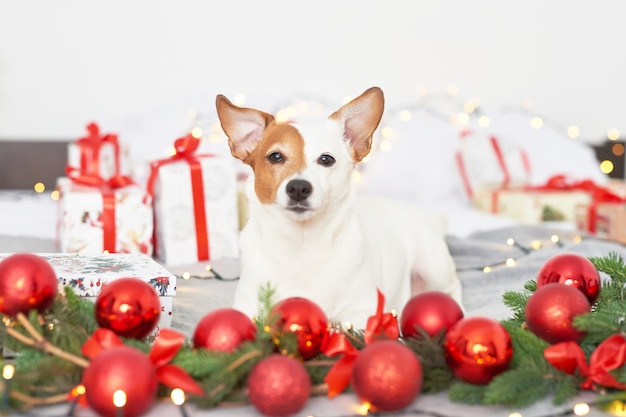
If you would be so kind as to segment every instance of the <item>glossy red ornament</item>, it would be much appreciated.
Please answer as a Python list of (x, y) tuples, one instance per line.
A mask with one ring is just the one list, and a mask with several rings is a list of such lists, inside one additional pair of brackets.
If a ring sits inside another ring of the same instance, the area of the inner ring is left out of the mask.
[(479, 317), (468, 317), (457, 322), (447, 333), (444, 342), (444, 351), (447, 364), (455, 377), (465, 382), (478, 385), (488, 384), (495, 376), (509, 368), (512, 359), (513, 351), (511, 337), (504, 327), (497, 321), (489, 318)]
[(457, 322), (464, 317), (464, 313), (456, 301), (449, 295), (445, 293), (436, 291), (428, 291), (414, 296), (407, 302), (401, 313), (400, 320), (400, 327), (403, 337), (419, 337), (420, 335), (418, 328), (422, 329), (432, 337), (441, 332), (446, 332)]
[(95, 314), (97, 322), (100, 326), (111, 330), (119, 336), (138, 339), (144, 339), (156, 326), (160, 316), (161, 306), (159, 298), (154, 288), (146, 282), (138, 278), (121, 278), (104, 285), (95, 302)]
[(0, 262), (0, 312), (13, 317), (18, 313), (26, 313), (31, 310), (35, 309), (42, 312), (52, 304), (57, 294), (58, 283), (55, 271), (45, 259), (35, 254), (23, 253), (18, 253), (9, 256)]
[(532, 333), (552, 344), (567, 341), (574, 341), (579, 342), (585, 337), (585, 332), (577, 330), (572, 323), (574, 317), (591, 311), (589, 301), (583, 293), (574, 287), (557, 283), (549, 283), (540, 287), (529, 297), (525, 311), (525, 321), (528, 328)]
[(263, 359), (254, 366), (249, 374), (247, 383), (249, 402), (260, 412), (269, 416), (286, 416), (297, 412), (303, 408), (310, 396), (311, 384), (310, 377), (303, 364), (299, 360), (279, 354), (273, 354)]
[(278, 318), (276, 325), (279, 330), (296, 333), (298, 351), (304, 360), (310, 359), (320, 353), (321, 347), (324, 341), (328, 336), (328, 320), (325, 314), (317, 304), (305, 298), (299, 297), (291, 297), (278, 302), (272, 309), (270, 317), (275, 314)]
[(559, 283), (571, 286), (583, 292), (592, 306), (598, 298), (601, 286), (601, 281), (599, 273), (591, 261), (587, 258), (580, 255), (569, 253), (563, 253), (555, 256), (546, 261), (540, 269), (536, 279), (538, 287), (551, 283)]
[(213, 351), (233, 352), (242, 342), (249, 340), (254, 340), (256, 336), (257, 330), (256, 326), (250, 318), (240, 311), (232, 308), (221, 308), (208, 313), (202, 317), (196, 326), (193, 336), (193, 344), (195, 348), (203, 348)]
[(133, 417), (142, 415), (151, 407), (157, 395), (158, 383), (156, 370), (148, 355), (134, 348), (127, 346), (116, 346), (103, 351), (93, 358), (84, 372), (82, 381), (86, 391), (86, 398), (88, 405), (102, 417), (116, 417), (118, 411), (113, 402), (114, 391), (121, 390), (126, 394), (126, 404), (123, 408), (123, 417)]
[(422, 366), (418, 358), (409, 347), (396, 340), (378, 340), (371, 343), (361, 350), (355, 360), (352, 371), (351, 385), (359, 399), (363, 402), (369, 404), (372, 411), (379, 411), (383, 412), (400, 410), (409, 406), (421, 391), (423, 380)]

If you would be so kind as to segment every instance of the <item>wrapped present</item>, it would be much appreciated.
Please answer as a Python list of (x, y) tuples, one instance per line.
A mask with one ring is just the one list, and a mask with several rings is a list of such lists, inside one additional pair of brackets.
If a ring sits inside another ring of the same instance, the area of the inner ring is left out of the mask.
[(586, 205), (592, 202), (592, 195), (586, 191), (578, 190), (553, 190), (522, 187), (514, 188), (482, 188), (475, 191), (473, 199), (474, 206), (484, 211), (509, 217), (524, 223), (532, 224), (544, 221), (575, 221), (577, 208), (578, 205)]
[(57, 180), (57, 189), (59, 193), (58, 210), (57, 243), (61, 252), (99, 254), (104, 252), (117, 253), (137, 253), (153, 255), (153, 210), (150, 197), (143, 188), (135, 184), (127, 177), (114, 177), (107, 182), (97, 177), (84, 176), (73, 178), (62, 177)]
[(237, 180), (232, 160), (208, 154), (195, 154), (199, 144), (199, 139), (189, 135), (175, 141), (175, 153), (172, 157), (151, 162), (151, 173), (147, 186), (149, 194), (153, 197), (155, 220), (155, 252), (157, 257), (168, 265), (177, 265), (239, 256), (238, 235), (239, 231), (238, 214)]
[(505, 188), (529, 185), (531, 170), (529, 160), (524, 150), (514, 143), (491, 135), (486, 136), (467, 131), (461, 135), (462, 139), (460, 147), (456, 155), (457, 166), (465, 191), (469, 197), (473, 198), (475, 191), (480, 188)]
[(597, 237), (624, 243), (626, 243), (626, 202), (618, 203), (602, 203), (586, 205), (581, 205), (576, 208), (576, 225), (579, 230), (587, 232)]
[[(140, 279), (150, 284), (158, 294), (161, 302), (161, 311), (157, 326), (150, 337), (156, 336), (161, 328), (171, 327), (173, 298), (176, 294), (176, 277), (148, 256), (141, 254), (101, 254), (97, 255), (60, 253), (42, 253), (36, 254), (47, 260), (57, 275), (59, 290), (65, 287), (70, 287), (76, 295), (95, 301), (100, 293), (103, 287), (117, 279), (131, 277)], [(0, 261), (7, 257), (12, 254), (0, 254)]]
[(87, 125), (87, 135), (68, 144), (68, 160), (66, 169), (68, 176), (81, 175), (97, 176), (107, 180), (117, 175), (127, 175), (130, 171), (130, 160), (127, 148), (120, 143), (116, 134), (102, 134), (97, 124), (91, 123)]

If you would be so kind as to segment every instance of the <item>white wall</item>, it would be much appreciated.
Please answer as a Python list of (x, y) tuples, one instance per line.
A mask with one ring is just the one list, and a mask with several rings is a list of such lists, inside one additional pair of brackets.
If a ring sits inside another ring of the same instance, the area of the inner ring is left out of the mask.
[(626, 31), (623, 26), (626, 2), (599, 0), (454, 1), (418, 0), (319, 0), (315, 1), (275, 0), (19, 0), (0, 0), (0, 138), (66, 139), (80, 136), (87, 122), (94, 120), (104, 123), (147, 113), (192, 99), (211, 107), (216, 93), (246, 93), (251, 106), (269, 97), (278, 99), (300, 92), (315, 92), (334, 99), (357, 94), (374, 84), (384, 88), (390, 107), (416, 100), (416, 86), (425, 85), (435, 94), (443, 92), (448, 84), (457, 84), (461, 98), (479, 97), (486, 112), (532, 99), (536, 111), (562, 125), (578, 124), (583, 138), (592, 139), (604, 136), (610, 127), (626, 132)]

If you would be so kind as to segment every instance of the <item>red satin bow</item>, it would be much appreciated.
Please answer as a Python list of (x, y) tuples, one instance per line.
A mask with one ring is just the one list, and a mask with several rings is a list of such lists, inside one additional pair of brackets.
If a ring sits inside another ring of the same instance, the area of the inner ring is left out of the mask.
[[(350, 383), (353, 364), (357, 357), (359, 352), (350, 342), (345, 334), (341, 333), (332, 333), (322, 347), (322, 353), (328, 356), (334, 356), (342, 354), (343, 356), (337, 360), (325, 376), (324, 380), (328, 386), (328, 397), (332, 398), (345, 390)], [(368, 344), (378, 339), (388, 338), (389, 339), (397, 339), (399, 336), (398, 324), (396, 315), (389, 313), (383, 313), (385, 299), (383, 294), (378, 289), (378, 302), (376, 314), (368, 318), (364, 334), (364, 342)]]
[(104, 143), (109, 143), (114, 147), (115, 157), (115, 169), (116, 175), (120, 170), (120, 149), (118, 141), (118, 136), (114, 134), (109, 134), (101, 135), (99, 127), (96, 123), (89, 123), (86, 128), (88, 135), (75, 141), (79, 147), (81, 155), (80, 158), (80, 168), (67, 166), (67, 170), (80, 175), (92, 175), (99, 176), (99, 156), (101, 148)]
[(618, 382), (609, 372), (619, 368), (626, 363), (626, 339), (620, 335), (613, 335), (608, 338), (597, 347), (592, 354), (587, 366), (584, 352), (580, 346), (576, 343), (571, 341), (559, 343), (551, 346), (544, 350), (544, 357), (554, 367), (568, 374), (573, 375), (577, 370), (581, 376), (586, 378), (580, 385), (582, 389), (592, 390), (596, 387), (601, 387), (622, 389), (626, 389), (626, 384)]
[[(171, 388), (179, 388), (186, 392), (201, 395), (205, 394), (203, 390), (187, 373), (184, 369), (176, 365), (169, 363), (176, 355), (186, 340), (184, 335), (172, 329), (165, 328), (160, 330), (159, 335), (156, 339), (149, 353), (149, 358), (156, 368), (157, 378), (161, 383)], [(123, 345), (122, 340), (111, 330), (102, 328), (98, 328), (81, 348), (82, 353), (91, 360), (101, 352), (112, 347)]]
[(208, 226), (206, 216), (203, 179), (201, 165), (197, 158), (199, 156), (211, 156), (209, 155), (194, 155), (200, 144), (200, 139), (189, 134), (175, 140), (174, 145), (176, 153), (169, 158), (155, 161), (151, 163), (151, 173), (147, 183), (147, 189), (148, 193), (152, 198), (154, 195), (154, 187), (159, 169), (164, 165), (183, 160), (187, 162), (190, 168), (195, 226), (197, 245), (197, 259), (201, 261), (210, 259), (210, 250), (208, 238)]
[(593, 181), (588, 179), (587, 180), (575, 181), (566, 177), (565, 175), (555, 175), (550, 178), (547, 181), (544, 185), (527, 188), (531, 190), (564, 191), (570, 191), (577, 190), (586, 192), (590, 194), (594, 202), (624, 202), (626, 199), (619, 196), (609, 189), (601, 186), (597, 184)]

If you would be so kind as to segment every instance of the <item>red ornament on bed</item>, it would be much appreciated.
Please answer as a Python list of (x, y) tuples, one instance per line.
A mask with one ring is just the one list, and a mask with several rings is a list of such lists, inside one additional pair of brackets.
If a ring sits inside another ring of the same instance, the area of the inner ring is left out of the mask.
[(361, 350), (356, 358), (352, 371), (351, 385), (356, 394), (362, 402), (369, 404), (372, 411), (380, 411), (384, 412), (401, 410), (410, 405), (420, 392), (423, 384), (423, 373), (420, 361), (410, 348), (396, 340), (378, 340), (371, 343)]
[(210, 312), (203, 316), (196, 326), (193, 336), (193, 344), (195, 348), (204, 348), (212, 351), (233, 352), (243, 341), (252, 340), (256, 337), (257, 329), (253, 321), (243, 313), (238, 310), (231, 308), (221, 308)]
[(407, 303), (402, 311), (400, 318), (400, 327), (402, 332), (402, 336), (406, 338), (411, 337), (418, 338), (420, 335), (420, 329), (424, 331), (429, 335), (433, 337), (441, 332), (445, 333), (457, 322), (463, 318), (464, 314), (457, 302), (449, 295), (445, 293), (436, 291), (429, 291), (413, 296)]
[(303, 364), (298, 359), (278, 354), (273, 354), (263, 359), (254, 366), (250, 372), (247, 382), (248, 396), (251, 404), (260, 412), (269, 416), (285, 416), (293, 414), (301, 410), (307, 402), (310, 395), (311, 385), (310, 377)]
[(546, 261), (539, 271), (537, 278), (537, 286), (539, 287), (551, 283), (558, 283), (568, 285), (578, 289), (586, 296), (592, 306), (598, 298), (601, 286), (601, 281), (599, 273), (591, 261), (587, 258), (583, 256), (571, 253), (563, 253), (555, 256)]
[(18, 253), (9, 256), (0, 262), (0, 312), (13, 317), (18, 313), (27, 313), (31, 310), (45, 311), (52, 304), (57, 294), (58, 283), (55, 271), (45, 259), (37, 255), (28, 253)]
[(297, 337), (297, 345), (298, 351), (304, 360), (310, 359), (320, 353), (321, 348), (324, 341), (328, 336), (328, 320), (325, 314), (317, 304), (305, 298), (299, 297), (291, 297), (283, 300), (274, 305), (270, 313), (270, 318), (274, 316), (277, 317), (276, 327), (279, 331), (296, 333)]
[(447, 332), (444, 344), (444, 351), (447, 363), (450, 369), (457, 378), (465, 382), (480, 385), (488, 384), (495, 376), (508, 369), (512, 359), (513, 351), (511, 337), (504, 327), (497, 321), (489, 318), (479, 317), (469, 317), (459, 321)]
[(155, 290), (150, 284), (138, 278), (120, 278), (104, 286), (95, 303), (95, 314), (97, 322), (100, 326), (111, 330), (120, 336), (137, 339), (143, 339), (153, 331), (159, 320), (161, 309), (160, 299)]
[(584, 338), (585, 333), (576, 329), (572, 323), (575, 316), (591, 312), (590, 304), (587, 298), (583, 293), (572, 286), (555, 283), (549, 283), (538, 288), (529, 298), (525, 310), (525, 320), (529, 330), (538, 337), (543, 339), (552, 344), (567, 341), (574, 341), (579, 342)]

